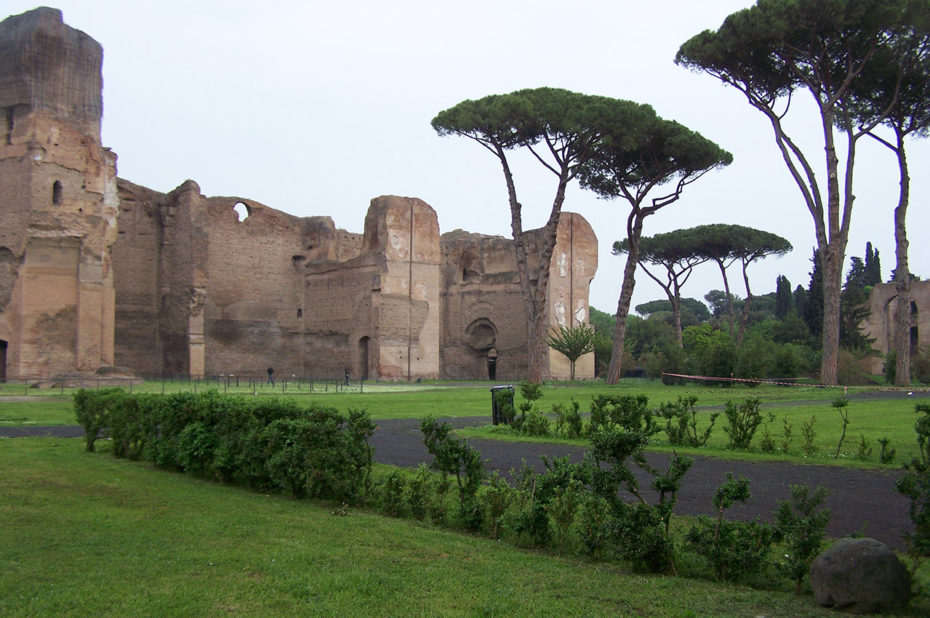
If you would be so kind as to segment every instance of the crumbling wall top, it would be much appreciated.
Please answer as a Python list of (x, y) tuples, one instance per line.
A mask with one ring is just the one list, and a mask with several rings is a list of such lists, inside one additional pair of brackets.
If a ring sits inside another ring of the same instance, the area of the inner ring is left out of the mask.
[(63, 120), (67, 120), (81, 127), (83, 131), (99, 139), (102, 110), (102, 46), (88, 35), (63, 23), (61, 10), (43, 7), (0, 21), (0, 107), (9, 110), (25, 105), (30, 111), (46, 111)]

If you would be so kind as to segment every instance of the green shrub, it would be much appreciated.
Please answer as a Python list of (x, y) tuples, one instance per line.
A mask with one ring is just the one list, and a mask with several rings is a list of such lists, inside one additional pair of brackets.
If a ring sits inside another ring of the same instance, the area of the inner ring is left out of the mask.
[(738, 405), (730, 401), (726, 402), (724, 413), (729, 424), (723, 429), (729, 436), (729, 448), (736, 449), (748, 449), (754, 436), (755, 432), (762, 420), (760, 409), (760, 399), (748, 399)]
[(399, 517), (405, 515), (405, 493), (407, 489), (407, 484), (405, 475), (396, 468), (390, 472), (378, 486), (378, 502), (381, 513), (391, 517)]
[(860, 434), (860, 439), (857, 448), (857, 452), (856, 456), (858, 460), (866, 461), (870, 459), (873, 449), (864, 434)]
[(486, 474), (483, 461), (478, 451), (468, 445), (467, 439), (458, 440), (451, 436), (451, 426), (446, 423), (439, 424), (431, 416), (421, 420), (420, 426), (426, 448), (434, 458), (433, 467), (444, 474), (455, 475), (459, 496), (459, 516), (462, 526), (467, 530), (478, 530), (481, 526), (481, 507), (476, 495)]
[(905, 474), (896, 481), (896, 490), (910, 500), (909, 514), (914, 526), (913, 531), (904, 534), (915, 570), (921, 558), (930, 555), (930, 404), (917, 403), (914, 411), (920, 415), (915, 424), (915, 430), (917, 434), (918, 455), (905, 465)]
[(770, 548), (775, 538), (775, 530), (768, 524), (758, 521), (746, 522), (725, 520), (724, 512), (737, 502), (744, 503), (751, 497), (748, 480), (744, 478), (734, 479), (732, 473), (728, 473), (726, 481), (716, 489), (713, 500), (714, 507), (717, 511), (717, 519), (700, 516), (697, 525), (691, 527), (685, 538), (688, 547), (708, 561), (718, 580), (737, 581), (762, 572), (769, 563)]
[(118, 408), (122, 405), (125, 393), (120, 388), (113, 387), (95, 390), (80, 389), (73, 397), (73, 403), (77, 421), (83, 426), (85, 434), (85, 447), (87, 452), (94, 452), (96, 440), (103, 429), (109, 427), (111, 411)]
[(579, 403), (572, 399), (570, 409), (561, 404), (555, 404), (552, 409), (553, 412), (556, 416), (556, 434), (569, 439), (579, 438), (583, 432), (583, 422), (579, 410)]
[(773, 422), (775, 418), (774, 413), (770, 412), (768, 414), (768, 422), (762, 426), (762, 436), (759, 443), (760, 450), (764, 453), (774, 453), (776, 449), (776, 444), (774, 438), (771, 433), (769, 427)]
[(885, 354), (883, 368), (883, 373), (887, 384), (894, 385), (896, 378), (896, 350), (891, 350)]
[(806, 456), (812, 456), (816, 454), (817, 448), (815, 444), (816, 432), (814, 428), (816, 418), (813, 414), (809, 420), (802, 422), (802, 434), (804, 441), (802, 448), (802, 450)]
[(825, 488), (819, 486), (812, 492), (807, 485), (790, 485), (791, 501), (781, 501), (776, 511), (776, 526), (785, 545), (784, 562), (780, 562), (780, 570), (795, 583), (796, 595), (801, 593), (803, 580), (808, 576), (812, 562), (823, 546), (825, 530), (831, 518), (830, 509), (816, 509), (822, 504), (828, 493)]
[(431, 498), (432, 480), (433, 475), (426, 463), (420, 463), (413, 475), (408, 481), (405, 488), (405, 497), (406, 507), (412, 517), (418, 520), (423, 520), (427, 515), (429, 511), (429, 502)]
[(881, 447), (880, 458), (880, 463), (885, 464), (893, 463), (896, 455), (896, 450), (890, 446), (890, 439), (886, 438), (880, 438), (878, 441)]
[(550, 420), (544, 415), (537, 411), (531, 411), (526, 413), (520, 426), (522, 432), (531, 436), (545, 436), (549, 435), (550, 425)]
[(610, 424), (616, 425), (629, 431), (640, 432), (648, 437), (662, 430), (648, 406), (648, 397), (644, 395), (597, 395), (592, 399), (591, 412), (588, 430), (589, 435)]
[(697, 400), (695, 396), (683, 397), (679, 396), (677, 402), (667, 402), (659, 405), (658, 415), (666, 420), (665, 431), (671, 445), (683, 445), (695, 447), (705, 447), (715, 422), (720, 413), (711, 413), (709, 424), (701, 434), (697, 429), (697, 416), (694, 406)]
[(484, 520), (487, 533), (493, 539), (500, 539), (504, 523), (504, 519), (508, 509), (515, 499), (515, 491), (499, 473), (495, 470), (490, 477), (489, 482), (481, 496), (481, 501), (485, 510)]
[(161, 467), (184, 471), (198, 476), (246, 485), (263, 490), (285, 490), (296, 496), (329, 498), (352, 504), (359, 503), (370, 490), (371, 451), (367, 441), (375, 429), (366, 412), (353, 410), (345, 417), (334, 409), (321, 406), (299, 409), (292, 400), (228, 398), (215, 391), (166, 395), (132, 395), (109, 389), (93, 395), (83, 394), (76, 398), (76, 407), (83, 415), (95, 410), (95, 419), (103, 418), (100, 411), (104, 409), (115, 456), (149, 460)]

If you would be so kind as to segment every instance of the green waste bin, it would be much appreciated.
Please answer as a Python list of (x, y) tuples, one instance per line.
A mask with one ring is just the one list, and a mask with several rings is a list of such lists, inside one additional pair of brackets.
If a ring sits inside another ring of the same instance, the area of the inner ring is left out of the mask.
[(514, 396), (515, 390), (513, 385), (503, 385), (490, 388), (492, 396), (492, 425), (505, 424), (509, 424), (510, 417), (514, 412)]

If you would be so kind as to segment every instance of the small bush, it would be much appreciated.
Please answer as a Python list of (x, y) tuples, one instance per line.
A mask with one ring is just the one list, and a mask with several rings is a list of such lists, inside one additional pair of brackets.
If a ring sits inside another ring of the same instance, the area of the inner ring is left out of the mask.
[(378, 503), (381, 513), (391, 517), (399, 517), (405, 515), (405, 493), (407, 488), (407, 484), (405, 475), (395, 468), (384, 479), (379, 485), (377, 493)]
[(770, 548), (775, 538), (775, 531), (770, 525), (759, 521), (745, 522), (724, 520), (724, 511), (737, 502), (744, 503), (750, 498), (749, 482), (746, 478), (734, 479), (732, 473), (727, 473), (727, 479), (715, 491), (713, 504), (718, 514), (716, 520), (703, 516), (699, 517), (698, 524), (692, 527), (686, 535), (685, 540), (688, 548), (708, 560), (718, 580), (737, 581), (762, 572), (769, 563)]
[(726, 402), (724, 413), (729, 425), (723, 428), (729, 437), (729, 448), (736, 449), (748, 449), (750, 445), (756, 430), (762, 420), (762, 416), (759, 410), (760, 404), (760, 399), (748, 399), (738, 405), (730, 401)]
[(719, 415), (716, 411), (711, 414), (709, 424), (701, 434), (697, 429), (697, 416), (694, 406), (697, 400), (695, 396), (683, 397), (679, 396), (677, 402), (667, 402), (659, 405), (658, 416), (666, 419), (665, 431), (671, 445), (683, 445), (695, 447), (704, 447), (709, 439), (715, 422)]
[(890, 446), (890, 439), (886, 438), (880, 438), (878, 441), (881, 447), (880, 458), (880, 463), (885, 464), (892, 464), (896, 455), (896, 450)]
[(870, 459), (873, 450), (869, 442), (866, 438), (864, 434), (860, 434), (860, 438), (857, 447), (857, 452), (856, 456), (858, 460), (866, 461)]
[(597, 395), (592, 399), (591, 414), (588, 430), (589, 435), (610, 424), (616, 425), (629, 431), (640, 432), (648, 437), (662, 430), (648, 406), (648, 397), (644, 395)]
[(481, 495), (481, 501), (484, 508), (484, 520), (487, 533), (493, 539), (500, 539), (506, 512), (515, 499), (515, 489), (508, 484), (506, 480), (500, 477), (497, 471), (494, 471), (489, 480), (489, 484)]
[(803, 580), (808, 576), (812, 562), (823, 546), (825, 530), (832, 516), (829, 509), (816, 510), (822, 504), (828, 493), (825, 488), (819, 486), (812, 492), (806, 485), (791, 485), (791, 501), (781, 501), (776, 512), (776, 525), (785, 545), (785, 561), (780, 563), (780, 570), (795, 583), (796, 595), (801, 593)]
[(552, 409), (556, 417), (556, 434), (569, 439), (579, 438), (583, 432), (583, 422), (579, 410), (579, 404), (573, 398), (570, 409), (563, 405), (559, 404), (555, 404)]
[(422, 521), (427, 515), (429, 511), (429, 503), (432, 493), (432, 478), (433, 474), (425, 463), (421, 463), (417, 468), (413, 475), (409, 478), (405, 488), (405, 497), (406, 507), (413, 518)]
[(815, 444), (816, 432), (814, 428), (816, 418), (813, 414), (809, 420), (802, 422), (802, 435), (804, 442), (802, 446), (803, 453), (808, 456), (814, 456), (817, 452), (817, 448)]
[(762, 426), (762, 436), (759, 443), (760, 450), (764, 453), (774, 453), (776, 450), (776, 443), (768, 427), (773, 423), (775, 417), (774, 413), (769, 412), (768, 417), (768, 422)]

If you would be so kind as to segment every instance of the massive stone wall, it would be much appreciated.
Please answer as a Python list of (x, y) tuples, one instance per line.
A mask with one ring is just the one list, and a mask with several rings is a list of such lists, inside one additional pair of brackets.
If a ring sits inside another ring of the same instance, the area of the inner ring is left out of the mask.
[[(512, 239), (456, 231), (442, 235), (442, 298), (441, 371), (443, 378), (466, 378), (517, 380), (527, 376), (527, 339), (526, 320)], [(549, 321), (551, 326), (572, 326), (588, 323), (588, 291), (597, 267), (597, 239), (590, 225), (578, 214), (565, 212), (560, 218), (556, 245), (550, 264), (549, 299)], [(564, 356), (550, 350), (549, 367), (553, 378), (570, 377), (570, 364)], [(594, 377), (594, 357), (589, 353), (576, 362), (576, 378)], [(539, 271), (539, 265), (530, 263), (530, 272)], [(540, 239), (531, 239), (531, 244), (536, 244)]]
[(102, 105), (100, 72), (103, 49), (90, 37), (63, 24), (59, 10), (39, 9), (0, 22), (0, 243), (0, 357), (0, 376), (41, 376), (76, 370), (91, 370), (113, 362), (114, 296), (110, 249), (117, 235), (116, 157), (99, 144)]
[[(0, 372), (0, 378), (47, 376), (70, 371), (92, 371), (114, 363), (147, 375), (262, 375), (272, 366), (277, 376), (354, 377), (390, 379), (487, 378), (492, 364), (498, 378), (521, 378), (526, 370), (526, 331), (512, 240), (457, 232), (440, 237), (436, 212), (417, 198), (383, 196), (372, 200), (361, 235), (338, 229), (329, 217), (295, 217), (246, 198), (205, 196), (191, 179), (165, 194), (116, 178), (116, 156), (100, 145), (102, 48), (85, 34), (64, 25), (59, 10), (39, 9), (0, 22)], [(560, 221), (557, 247), (552, 259), (549, 308), (553, 325), (587, 320), (587, 290), (596, 268), (596, 237), (581, 216), (565, 213)], [(551, 363), (555, 377), (568, 376), (568, 363), (553, 352)], [(578, 375), (593, 377), (593, 358), (580, 360)], [(538, 233), (530, 233), (529, 244), (538, 243)]]

